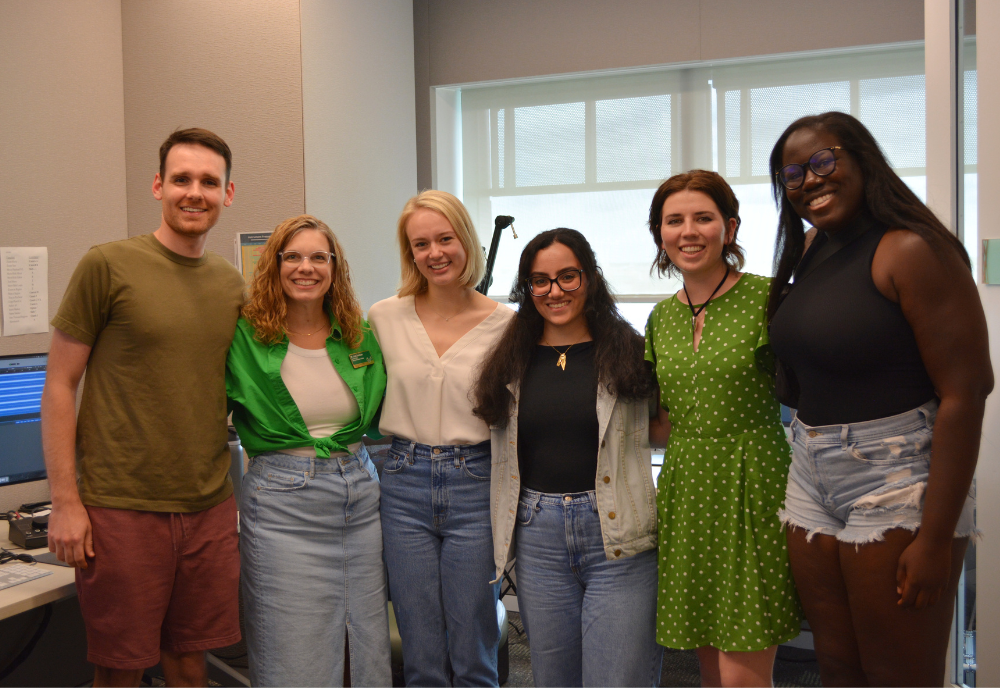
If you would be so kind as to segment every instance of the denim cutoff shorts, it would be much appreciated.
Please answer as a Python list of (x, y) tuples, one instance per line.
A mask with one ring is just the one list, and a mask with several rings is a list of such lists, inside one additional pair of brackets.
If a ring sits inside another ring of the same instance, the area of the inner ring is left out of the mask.
[[(794, 418), (791, 425), (792, 462), (789, 474), (784, 508), (778, 512), (783, 525), (804, 528), (809, 541), (816, 533), (835, 536), (841, 542), (862, 544), (883, 540), (886, 531), (896, 528), (916, 531), (920, 526), (931, 455), (931, 443), (938, 402), (933, 400), (917, 408), (894, 416), (863, 422), (840, 425), (809, 426)], [(966, 500), (955, 530), (955, 538), (976, 536), (973, 487)]]

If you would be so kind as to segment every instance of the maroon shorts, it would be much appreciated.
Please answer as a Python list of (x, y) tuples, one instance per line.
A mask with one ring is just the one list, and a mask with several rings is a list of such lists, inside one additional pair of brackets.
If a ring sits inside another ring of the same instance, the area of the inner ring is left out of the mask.
[(131, 670), (148, 668), (160, 662), (160, 649), (178, 653), (204, 650), (228, 646), (240, 640), (238, 603), (239, 565), (236, 504), (233, 496), (217, 506), (197, 513), (170, 513), (128, 510), (86, 506), (92, 523), (95, 558), (88, 560), (88, 569), (76, 569), (76, 584), (88, 642), (88, 662), (113, 669)]

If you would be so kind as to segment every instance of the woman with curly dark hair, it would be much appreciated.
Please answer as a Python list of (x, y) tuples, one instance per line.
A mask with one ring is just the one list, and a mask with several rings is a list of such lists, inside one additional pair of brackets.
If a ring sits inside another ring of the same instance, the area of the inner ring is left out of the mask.
[(240, 546), (249, 666), (253, 686), (343, 685), (346, 637), (350, 645), (350, 677), (353, 685), (391, 685), (386, 583), (383, 564), (379, 480), (361, 439), (374, 419), (387, 384), (381, 350), (360, 311), (343, 251), (329, 227), (310, 215), (301, 215), (279, 224), (263, 249), (228, 356), (225, 382), (234, 424), (251, 459), (244, 481), (240, 509)]
[(515, 556), (519, 606), (529, 638), (536, 686), (657, 686), (661, 654), (654, 637), (656, 585), (656, 517), (648, 438), (649, 406), (656, 388), (643, 356), (643, 341), (617, 309), (588, 241), (576, 230), (561, 228), (540, 233), (525, 246), (510, 300), (521, 307), (482, 366), (474, 391), (475, 413), (492, 427), (491, 510), (497, 581), (511, 556)]
[[(774, 196), (780, 208), (776, 262), (768, 307), (772, 344), (787, 374), (786, 403), (798, 410), (792, 424), (793, 456), (783, 516), (795, 580), (813, 632), (823, 682), (828, 685), (938, 685), (943, 679), (952, 612), (966, 545), (975, 531), (971, 483), (977, 460), (985, 400), (993, 385), (985, 319), (965, 249), (891, 169), (873, 136), (857, 119), (837, 111), (798, 119), (779, 137), (770, 158)], [(812, 225), (815, 239), (807, 249), (803, 220)]]

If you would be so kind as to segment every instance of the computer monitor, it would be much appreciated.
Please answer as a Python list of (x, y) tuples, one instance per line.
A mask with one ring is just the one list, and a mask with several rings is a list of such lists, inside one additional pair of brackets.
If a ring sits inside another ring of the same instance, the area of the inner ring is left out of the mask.
[(42, 449), (40, 413), (41, 396), (46, 374), (47, 354), (28, 354), (24, 355), (0, 356), (0, 486), (44, 479), (46, 475)]

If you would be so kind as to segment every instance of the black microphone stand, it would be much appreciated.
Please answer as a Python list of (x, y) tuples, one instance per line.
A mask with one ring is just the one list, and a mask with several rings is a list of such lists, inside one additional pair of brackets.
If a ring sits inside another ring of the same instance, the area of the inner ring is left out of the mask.
[(518, 238), (516, 232), (513, 227), (514, 217), (505, 215), (498, 215), (495, 219), (495, 226), (490, 247), (487, 258), (486, 265), (486, 272), (484, 278), (476, 288), (477, 291), (485, 295), (492, 283), (492, 275), (494, 267), (500, 239), (502, 231), (509, 226), (511, 227), (514, 239)]

